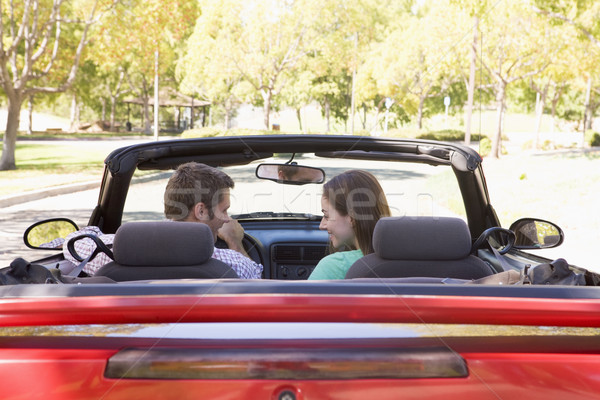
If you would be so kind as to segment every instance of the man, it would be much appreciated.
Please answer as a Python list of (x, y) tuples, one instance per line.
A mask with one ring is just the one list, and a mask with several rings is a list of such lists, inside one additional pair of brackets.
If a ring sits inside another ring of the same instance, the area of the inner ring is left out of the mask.
[[(166, 218), (174, 221), (197, 222), (204, 223), (210, 227), (215, 241), (220, 237), (227, 243), (228, 249), (215, 248), (212, 257), (226, 263), (243, 279), (261, 279), (263, 266), (251, 260), (243, 247), (242, 240), (244, 236), (243, 227), (236, 221), (230, 218), (227, 213), (230, 206), (230, 191), (234, 186), (233, 180), (225, 173), (215, 168), (197, 162), (191, 162), (180, 165), (170, 178), (164, 193), (164, 210)], [(84, 272), (92, 275), (103, 265), (111, 261), (105, 253), (101, 253), (85, 265)], [(87, 227), (66, 237), (66, 241), (85, 232), (98, 235), (105, 244), (112, 244), (114, 234), (104, 234), (96, 227)], [(95, 247), (91, 239), (82, 239), (75, 243), (75, 248), (80, 255), (85, 257), (93, 251)], [(63, 245), (63, 253), (66, 258), (75, 264), (79, 264), (67, 250), (67, 246)]]
[(228, 249), (214, 248), (213, 257), (222, 261), (231, 266), (241, 279), (260, 279), (263, 267), (250, 259), (243, 246), (244, 230), (238, 222), (230, 218), (227, 212), (230, 206), (230, 190), (235, 186), (233, 181), (225, 172), (201, 163), (190, 162), (179, 166), (169, 180), (164, 195), (164, 211), (167, 218), (174, 221), (197, 222), (204, 223), (210, 227), (215, 241), (219, 238), (223, 239), (227, 245)]

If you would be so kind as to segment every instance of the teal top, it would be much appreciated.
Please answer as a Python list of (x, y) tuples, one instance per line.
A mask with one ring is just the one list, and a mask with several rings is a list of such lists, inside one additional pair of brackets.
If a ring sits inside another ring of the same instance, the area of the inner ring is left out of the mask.
[(344, 251), (331, 254), (321, 259), (307, 280), (325, 280), (344, 279), (347, 272), (354, 262), (355, 262), (364, 255), (361, 250), (352, 250), (350, 251)]

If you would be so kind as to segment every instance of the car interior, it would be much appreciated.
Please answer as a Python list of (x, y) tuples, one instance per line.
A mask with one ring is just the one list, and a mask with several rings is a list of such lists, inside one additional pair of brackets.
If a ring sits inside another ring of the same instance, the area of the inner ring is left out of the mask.
[[(392, 215), (377, 222), (373, 238), (374, 252), (358, 260), (347, 273), (346, 280), (379, 279), (479, 280), (499, 273), (520, 272), (548, 260), (522, 251), (557, 246), (563, 241), (562, 229), (548, 221), (523, 218), (507, 229), (501, 228), (490, 201), (480, 165), (481, 158), (469, 149), (442, 144), (382, 142), (374, 137), (339, 145), (347, 138), (322, 138), (321, 151), (314, 152), (315, 145), (305, 136), (274, 144), (265, 138), (238, 140), (219, 137), (220, 156), (201, 140), (145, 145), (115, 151), (109, 156), (99, 201), (87, 225), (99, 226), (106, 233), (114, 233), (114, 261), (107, 264), (96, 274), (120, 282), (174, 279), (236, 279), (234, 271), (211, 258), (213, 247), (226, 248), (226, 243), (219, 239), (215, 242), (209, 229), (201, 224), (173, 223), (165, 220), (163, 198), (167, 180), (178, 165), (190, 161), (202, 162), (221, 169), (234, 180), (229, 215), (244, 227), (243, 245), (250, 258), (263, 266), (262, 280), (305, 281), (321, 259), (334, 250), (330, 246), (328, 232), (318, 229), (322, 216), (320, 199), (324, 182), (347, 170), (362, 169), (370, 172), (377, 178), (385, 193)], [(64, 259), (58, 254), (47, 259), (48, 263), (63, 263)], [(26, 243), (41, 240), (25, 237)]]

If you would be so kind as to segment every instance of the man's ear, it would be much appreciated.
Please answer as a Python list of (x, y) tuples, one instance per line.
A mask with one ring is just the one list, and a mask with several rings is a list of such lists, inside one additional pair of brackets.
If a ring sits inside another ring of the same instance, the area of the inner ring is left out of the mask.
[(204, 204), (205, 203), (200, 202), (195, 204), (193, 208), (193, 212), (195, 219), (200, 221), (204, 220), (207, 216), (207, 210)]

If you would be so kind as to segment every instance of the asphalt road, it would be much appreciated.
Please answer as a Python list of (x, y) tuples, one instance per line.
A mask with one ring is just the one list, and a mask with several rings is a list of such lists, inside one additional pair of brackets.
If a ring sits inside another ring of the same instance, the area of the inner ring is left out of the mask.
[[(45, 219), (57, 217), (66, 217), (72, 219), (80, 226), (85, 226), (98, 199), (98, 187), (89, 190), (69, 193), (69, 188), (59, 195), (48, 197), (46, 193), (40, 200), (29, 201), (28, 197), (33, 199), (35, 195), (25, 196), (19, 200), (17, 204), (6, 207), (0, 207), (0, 267), (7, 266), (15, 257), (22, 257), (28, 260), (35, 260), (54, 253), (45, 251), (29, 249), (23, 242), (23, 232), (33, 223)], [(52, 143), (59, 144), (67, 144), (75, 149), (79, 147), (85, 148), (91, 145), (104, 150), (108, 154), (113, 150), (121, 147), (137, 143), (148, 142), (152, 138), (133, 139), (110, 139), (104, 140), (66, 141), (53, 139)], [(29, 143), (48, 143), (48, 141), (32, 141)]]
[(10, 207), (0, 208), (0, 268), (9, 265), (11, 261), (17, 257), (22, 257), (28, 260), (35, 260), (54, 253), (52, 252), (30, 249), (24, 245), (22, 236), (28, 226), (35, 222), (49, 218), (60, 217), (70, 218), (80, 226), (86, 226), (89, 217), (98, 198), (98, 189), (94, 189), (65, 195), (50, 197)]

